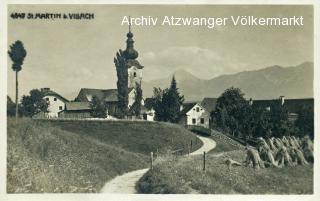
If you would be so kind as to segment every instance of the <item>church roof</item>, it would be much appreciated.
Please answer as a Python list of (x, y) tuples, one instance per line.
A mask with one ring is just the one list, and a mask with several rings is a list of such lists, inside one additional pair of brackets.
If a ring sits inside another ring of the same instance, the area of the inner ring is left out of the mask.
[[(78, 97), (77, 98), (78, 101), (87, 101), (85, 102), (91, 101), (92, 97), (96, 96), (98, 98), (107, 102), (117, 102), (118, 100), (118, 90), (116, 89), (98, 89), (86, 88), (82, 88), (79, 93)], [(133, 89), (134, 88), (129, 88), (128, 91), (129, 94)]]
[(141, 69), (145, 66), (143, 66), (136, 60), (130, 59), (128, 60), (127, 61), (127, 65), (131, 67), (131, 66), (135, 66), (139, 69)]
[(132, 44), (134, 44), (133, 35), (130, 29), (129, 30), (129, 31), (127, 35), (127, 42), (126, 40), (127, 45), (126, 50), (123, 52), (126, 59), (134, 60), (135, 59), (138, 57), (138, 52), (134, 49), (134, 45)]

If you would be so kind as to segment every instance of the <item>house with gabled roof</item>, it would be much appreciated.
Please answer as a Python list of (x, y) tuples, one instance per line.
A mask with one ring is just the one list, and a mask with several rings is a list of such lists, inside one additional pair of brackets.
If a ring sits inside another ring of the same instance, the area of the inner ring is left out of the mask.
[(56, 92), (52, 90), (49, 88), (41, 88), (41, 91), (44, 95), (43, 99), (48, 103), (48, 110), (45, 114), (46, 117), (49, 118), (57, 118), (59, 113), (64, 110), (65, 110), (65, 104), (69, 102), (68, 100)]
[(192, 102), (188, 103), (183, 104), (183, 108), (180, 113), (181, 113), (180, 124), (182, 124), (186, 126), (199, 126), (207, 128), (209, 128), (210, 124), (210, 113), (202, 106), (200, 102)]

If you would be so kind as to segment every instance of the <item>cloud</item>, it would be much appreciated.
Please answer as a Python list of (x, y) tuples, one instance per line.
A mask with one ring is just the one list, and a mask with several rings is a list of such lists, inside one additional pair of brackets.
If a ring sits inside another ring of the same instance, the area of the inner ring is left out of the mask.
[(145, 67), (144, 75), (145, 73), (144, 79), (149, 80), (156, 79), (168, 76), (174, 72), (179, 69), (184, 69), (190, 72), (199, 78), (208, 79), (212, 78), (219, 75), (232, 73), (240, 71), (246, 64), (242, 63), (237, 66), (238, 62), (231, 59), (228, 55), (224, 56), (212, 50), (195, 46), (175, 46), (156, 52), (150, 51), (145, 53), (141, 53), (139, 59)]

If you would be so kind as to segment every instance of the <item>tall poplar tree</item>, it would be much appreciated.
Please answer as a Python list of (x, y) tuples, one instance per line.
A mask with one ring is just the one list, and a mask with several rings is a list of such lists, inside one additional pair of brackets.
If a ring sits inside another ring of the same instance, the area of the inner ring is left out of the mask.
[(126, 64), (126, 60), (122, 50), (119, 50), (116, 55), (116, 58), (114, 58), (115, 67), (116, 67), (117, 76), (118, 80), (117, 79), (118, 99), (118, 114), (117, 112), (118, 117), (123, 118), (127, 115), (128, 111), (128, 72)]
[(22, 67), (25, 56), (26, 58), (27, 53), (22, 42), (19, 40), (18, 40), (10, 46), (10, 51), (9, 49), (8, 53), (13, 63), (12, 64), (12, 68), (14, 72), (15, 70), (16, 84), (16, 95), (15, 99), (16, 109), (15, 113), (16, 119), (17, 121), (18, 115), (18, 76), (18, 72), (22, 70)]

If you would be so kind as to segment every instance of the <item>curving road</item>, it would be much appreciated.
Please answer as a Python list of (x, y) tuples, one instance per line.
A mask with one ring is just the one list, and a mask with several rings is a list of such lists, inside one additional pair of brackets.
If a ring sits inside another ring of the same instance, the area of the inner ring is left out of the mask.
[[(102, 188), (100, 192), (103, 193), (118, 193), (133, 194), (137, 193), (135, 189), (135, 185), (139, 180), (149, 169), (150, 168), (144, 168), (146, 169), (135, 170), (137, 171), (132, 171), (116, 177), (105, 184), (103, 188)], [(203, 152), (208, 152), (216, 147), (216, 142), (210, 138), (207, 137), (197, 136), (203, 143), (203, 146), (201, 147), (197, 150), (189, 154), (192, 155), (196, 155), (203, 154)]]

